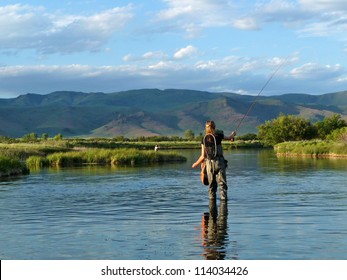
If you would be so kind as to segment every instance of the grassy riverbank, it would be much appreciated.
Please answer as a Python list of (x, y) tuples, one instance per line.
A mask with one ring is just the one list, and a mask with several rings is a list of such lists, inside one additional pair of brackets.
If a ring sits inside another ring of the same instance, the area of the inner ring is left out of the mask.
[(275, 145), (274, 148), (278, 156), (293, 156), (312, 157), (316, 158), (323, 157), (333, 157), (340, 158), (338, 157), (347, 158), (347, 144), (343, 142), (328, 141), (316, 140), (310, 141), (301, 141), (285, 142)]
[(20, 161), (16, 159), (0, 156), (0, 177), (7, 177), (21, 175), (27, 174), (30, 172), (29, 171), (25, 164), (24, 164)]
[[(194, 140), (190, 141), (130, 141), (116, 141), (112, 139), (104, 138), (87, 139), (79, 138), (73, 139), (53, 140), (53, 139), (31, 142), (16, 141), (9, 143), (0, 143), (0, 155), (12, 158), (16, 158), (24, 160), (31, 156), (38, 156), (43, 157), (53, 153), (68, 152), (76, 150), (93, 149), (108, 149), (116, 150), (121, 149), (152, 150), (153, 152), (155, 146), (158, 145), (160, 151), (184, 149), (200, 149), (201, 141)], [(232, 142), (224, 141), (223, 144), (224, 149), (251, 148), (263, 148), (262, 144), (258, 141), (244, 141), (243, 140)]]
[(85, 149), (73, 151), (53, 153), (46, 156), (32, 156), (27, 159), (27, 166), (30, 168), (36, 168), (52, 166), (66, 167), (67, 166), (80, 166), (86, 164), (117, 165), (129, 165), (133, 166), (138, 165), (158, 163), (179, 162), (185, 162), (186, 158), (174, 152), (162, 152), (148, 151), (133, 149), (99, 149), (94, 148), (90, 149)]
[[(174, 150), (185, 149), (200, 149), (200, 141), (117, 141), (113, 139), (104, 138), (88, 139), (77, 138), (75, 139), (63, 139), (57, 140), (51, 139), (41, 140), (30, 142), (25, 142), (17, 139), (13, 139), (9, 142), (5, 143), (0, 143), (0, 156), (9, 159), (20, 162), (25, 162), (29, 168), (39, 168), (51, 166), (80, 166), (86, 164), (121, 165), (136, 165), (185, 161), (186, 159)], [(263, 146), (257, 141), (239, 141), (231, 142), (225, 141), (223, 145), (225, 149), (252, 148), (260, 148)], [(10, 174), (11, 165), (8, 161), (4, 161), (3, 166), (8, 165), (7, 171), (3, 173)], [(155, 153), (154, 148), (157, 144), (160, 150)]]

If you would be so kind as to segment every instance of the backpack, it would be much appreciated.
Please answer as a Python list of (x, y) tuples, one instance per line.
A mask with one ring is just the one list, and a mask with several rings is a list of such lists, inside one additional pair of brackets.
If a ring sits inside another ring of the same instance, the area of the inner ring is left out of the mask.
[(203, 139), (203, 143), (205, 150), (207, 158), (211, 160), (211, 159), (215, 159), (217, 155), (217, 144), (215, 136), (212, 134), (206, 134)]

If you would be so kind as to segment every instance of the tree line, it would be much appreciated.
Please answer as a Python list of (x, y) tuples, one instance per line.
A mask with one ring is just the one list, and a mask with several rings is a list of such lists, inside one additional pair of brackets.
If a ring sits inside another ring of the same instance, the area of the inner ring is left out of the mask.
[(330, 117), (326, 117), (321, 121), (316, 122), (312, 124), (309, 120), (303, 118), (298, 116), (281, 114), (278, 118), (266, 121), (266, 122), (258, 127), (258, 139), (264, 143), (272, 146), (279, 143), (290, 141), (296, 141), (317, 139), (326, 140), (335, 140), (347, 142), (347, 124), (345, 120), (343, 120), (339, 114), (335, 114)]
[[(236, 137), (236, 140), (258, 140), (267, 145), (272, 146), (281, 142), (307, 140), (315, 139), (328, 140), (341, 140), (347, 143), (347, 124), (345, 120), (343, 120), (339, 114), (334, 114), (329, 117), (325, 117), (322, 121), (318, 121), (314, 123), (300, 116), (288, 115), (280, 114), (280, 116), (274, 119), (265, 121), (265, 123), (258, 126), (258, 134), (250, 133), (242, 135)], [(185, 130), (184, 137), (174, 136), (153, 136), (147, 137), (143, 136), (131, 138), (131, 139), (124, 136), (116, 136), (111, 140), (118, 142), (162, 142), (201, 141), (203, 137), (203, 133), (199, 133), (196, 137), (192, 129)], [(47, 133), (42, 134), (40, 138), (36, 133), (30, 133), (23, 136), (19, 139), (12, 138), (5, 136), (0, 136), (0, 142), (12, 143), (15, 142), (35, 142), (48, 140), (49, 138)], [(63, 140), (63, 134), (59, 133), (51, 139), (56, 140)]]

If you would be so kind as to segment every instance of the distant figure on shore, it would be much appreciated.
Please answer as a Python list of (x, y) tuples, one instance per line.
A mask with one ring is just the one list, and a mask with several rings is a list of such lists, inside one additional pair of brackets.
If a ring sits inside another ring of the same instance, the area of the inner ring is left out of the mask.
[(155, 144), (154, 151), (156, 151), (160, 148), (158, 147), (160, 146), (156, 145)]

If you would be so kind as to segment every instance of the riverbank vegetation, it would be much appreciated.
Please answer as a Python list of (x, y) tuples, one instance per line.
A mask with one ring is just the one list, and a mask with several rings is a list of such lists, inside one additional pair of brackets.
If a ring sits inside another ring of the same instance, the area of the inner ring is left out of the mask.
[[(308, 120), (298, 116), (281, 114), (278, 118), (267, 121), (258, 127), (258, 138), (265, 144), (273, 146), (279, 143), (291, 141), (297, 141), (317, 139), (322, 140), (327, 140), (338, 136), (333, 134), (347, 126), (346, 120), (341, 119), (340, 115), (335, 114), (313, 124)], [(334, 139), (338, 141), (340, 139)]]
[[(72, 166), (88, 164), (121, 165), (135, 165), (183, 161), (187, 160), (172, 149), (200, 149), (202, 134), (195, 136), (192, 131), (186, 130), (185, 137), (167, 136), (139, 137), (130, 139), (122, 136), (117, 136), (113, 138), (64, 138), (61, 133), (51, 138), (45, 133), (40, 137), (34, 133), (27, 134), (20, 138), (12, 138), (0, 135), (0, 176), (10, 176), (14, 174), (26, 174), (25, 164), (30, 168), (40, 168), (50, 166)], [(347, 157), (347, 123), (338, 115), (333, 115), (313, 124), (308, 120), (295, 116), (282, 114), (276, 119), (268, 121), (258, 127), (258, 134), (237, 135), (235, 142), (225, 141), (223, 145), (224, 149), (234, 149), (274, 147), (278, 155), (292, 156), (333, 157)], [(155, 146), (159, 147), (159, 151), (154, 151)]]
[(278, 155), (283, 156), (299, 156), (322, 157), (347, 157), (347, 123), (338, 115), (327, 117), (322, 121), (317, 122), (313, 124), (309, 121), (298, 117), (282, 115), (276, 119), (267, 122), (259, 127), (259, 138), (265, 143), (273, 146)]
[(17, 159), (0, 156), (0, 178), (3, 177), (7, 177), (20, 175), (24, 175), (29, 173), (29, 170), (25, 164)]
[[(154, 151), (155, 146), (159, 147), (159, 151), (163, 153), (168, 151), (184, 149), (200, 149), (201, 140), (199, 137), (189, 140), (184, 138), (163, 136), (147, 137), (142, 137), (130, 139), (120, 136), (113, 138), (62, 138), (56, 139), (56, 137), (52, 138), (40, 138), (31, 133), (31, 137), (26, 136), (19, 138), (0, 137), (0, 155), (25, 160), (32, 156), (43, 157), (55, 153), (63, 153), (75, 151), (95, 150), (99, 149), (106, 150), (120, 150), (124, 151), (129, 149), (131, 154), (134, 151)], [(224, 149), (245, 148), (259, 148), (263, 146), (256, 138), (255, 133), (244, 137), (241, 137), (234, 142), (224, 142)]]
[(314, 140), (308, 141), (301, 141), (285, 142), (277, 144), (274, 148), (278, 156), (288, 156), (286, 157), (299, 156), (305, 157), (322, 158), (326, 157), (333, 158), (347, 158), (347, 144), (339, 142), (330, 141)]
[[(0, 136), (0, 156), (16, 161), (29, 168), (34, 169), (55, 166), (63, 167), (66, 166), (79, 166), (87, 164), (118, 165), (126, 165), (135, 166), (149, 164), (175, 162), (181, 162), (187, 160), (176, 150), (183, 149), (200, 149), (201, 138), (188, 139), (177, 137), (158, 136), (154, 137), (142, 137), (130, 139), (120, 136), (113, 138), (64, 138), (61, 134), (50, 139), (46, 134), (39, 138), (35, 133), (31, 133), (20, 138), (13, 138)], [(263, 146), (255, 138), (256, 135), (252, 134), (239, 139), (238, 141), (225, 143), (225, 149), (246, 148), (258, 148)], [(3, 165), (4, 169), (3, 174), (17, 174), (18, 168), (9, 163), (11, 161), (3, 161)], [(153, 150), (155, 146), (159, 147), (158, 151)]]
[(62, 167), (71, 166), (80, 166), (86, 164), (117, 165), (129, 165), (133, 166), (138, 165), (159, 163), (174, 162), (179, 162), (186, 161), (186, 158), (174, 152), (162, 152), (148, 151), (133, 149), (94, 149), (84, 149), (76, 151), (52, 153), (46, 156), (32, 156), (27, 159), (27, 166), (30, 168), (38, 168), (52, 166)]

